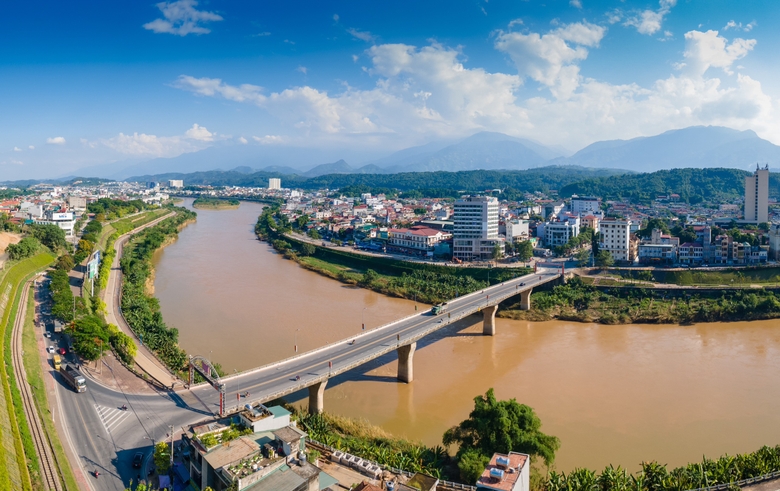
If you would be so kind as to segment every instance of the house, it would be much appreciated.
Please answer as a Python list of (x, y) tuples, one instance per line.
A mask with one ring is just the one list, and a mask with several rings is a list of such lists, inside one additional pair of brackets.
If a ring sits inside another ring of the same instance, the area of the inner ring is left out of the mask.
[(495, 453), (489, 463), (476, 483), (477, 491), (529, 491), (530, 477), (530, 455), (514, 452), (510, 452), (506, 454)]
[(444, 241), (452, 238), (452, 234), (441, 230), (436, 230), (423, 226), (414, 226), (410, 228), (389, 229), (387, 247), (388, 251), (393, 252), (398, 252), (406, 254), (427, 255), (433, 255), (434, 251), (439, 244)]

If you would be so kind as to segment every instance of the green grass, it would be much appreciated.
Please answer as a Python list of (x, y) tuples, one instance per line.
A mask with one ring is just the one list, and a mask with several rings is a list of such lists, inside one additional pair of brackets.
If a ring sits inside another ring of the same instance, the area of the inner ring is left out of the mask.
[(334, 278), (338, 278), (339, 274), (354, 274), (356, 280), (360, 278), (360, 276), (364, 271), (355, 270), (347, 267), (335, 264), (310, 256), (308, 257), (299, 257), (299, 262), (312, 270), (325, 274)]
[(142, 213), (138, 215), (127, 217), (111, 223), (111, 227), (121, 235), (122, 235), (136, 228), (146, 224), (163, 215), (169, 213), (168, 209), (161, 208), (158, 209)]
[[(19, 262), (8, 270), (0, 285), (0, 296), (8, 295), (3, 300), (4, 309), (0, 322), (0, 327), (3, 333), (1, 346), (5, 363), (0, 369), (0, 380), (2, 384), (2, 399), (4, 404), (0, 405), (0, 430), (3, 446), (0, 450), (0, 489), (33, 489), (28, 465), (37, 470), (37, 459), (21, 405), (11, 365), (10, 334), (18, 309), (22, 284), (36, 272), (51, 264), (56, 259), (52, 254), (45, 252)], [(25, 450), (32, 456), (28, 459), (25, 458)]]
[(102, 229), (99, 238), (98, 236), (97, 249), (105, 252), (106, 248), (107, 242), (109, 238), (115, 231), (115, 230), (111, 224), (105, 224)]
[(24, 326), (23, 336), (24, 364), (27, 378), (33, 392), (40, 420), (51, 443), (64, 481), (66, 490), (75, 491), (79, 489), (78, 485), (54, 425), (43, 378), (43, 372), (40, 361), (34, 324), (34, 299), (31, 293), (28, 302), (27, 315)]

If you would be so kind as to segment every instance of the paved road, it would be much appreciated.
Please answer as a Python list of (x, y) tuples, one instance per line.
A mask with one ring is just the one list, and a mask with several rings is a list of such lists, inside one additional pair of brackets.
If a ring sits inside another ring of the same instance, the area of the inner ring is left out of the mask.
[(174, 213), (169, 213), (142, 226), (118, 238), (114, 246), (117, 252), (110, 270), (108, 285), (104, 294), (104, 300), (106, 304), (107, 316), (107, 322), (116, 325), (126, 334), (134, 339), (138, 348), (135, 362), (146, 373), (166, 387), (170, 387), (178, 381), (148, 349), (142, 345), (125, 320), (120, 311), (121, 306), (120, 295), (121, 271), (120, 262), (124, 246), (131, 236), (141, 230), (155, 225), (165, 219), (170, 217)]
[[(560, 275), (560, 269), (540, 269), (538, 273), (528, 275), (449, 301), (445, 313), (435, 316), (428, 312), (420, 313), (368, 331), (357, 336), (260, 368), (222, 379), (229, 388), (233, 386), (240, 387), (241, 391), (250, 391), (250, 397), (245, 402), (265, 402), (303, 389), (356, 367), (396, 349), (400, 346), (407, 345), (451, 323), (534, 287), (557, 279)], [(219, 397), (217, 391), (206, 385), (191, 388), (192, 392), (217, 411)], [(228, 393), (226, 408), (235, 407), (236, 393)]]

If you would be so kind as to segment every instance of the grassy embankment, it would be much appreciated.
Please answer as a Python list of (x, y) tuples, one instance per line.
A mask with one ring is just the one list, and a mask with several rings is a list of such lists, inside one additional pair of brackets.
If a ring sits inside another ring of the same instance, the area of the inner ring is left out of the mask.
[(104, 225), (98, 240), (97, 248), (103, 251), (107, 250), (107, 243), (113, 234), (122, 235), (159, 217), (169, 212), (168, 208), (160, 208), (124, 218), (108, 224)]
[(213, 210), (230, 209), (237, 209), (240, 205), (240, 201), (236, 199), (228, 199), (204, 197), (198, 197), (193, 202), (192, 207), (199, 209), (209, 209)]
[(40, 485), (40, 477), (39, 464), (23, 409), (11, 362), (11, 333), (18, 311), (23, 285), (32, 275), (54, 262), (54, 256), (47, 252), (43, 252), (19, 262), (8, 268), (0, 283), (0, 305), (2, 312), (0, 319), (0, 329), (2, 333), (0, 344), (5, 362), (0, 369), (0, 382), (2, 386), (0, 393), (0, 463), (0, 489), (16, 489), (27, 490)]
[(36, 403), (39, 416), (45, 432), (48, 436), (53, 448), (56, 459), (67, 490), (79, 490), (78, 486), (54, 424), (43, 378), (43, 371), (40, 361), (34, 323), (35, 313), (33, 291), (31, 290), (28, 300), (27, 315), (25, 321), (22, 340), (24, 353), (24, 363), (28, 382), (31, 387)]

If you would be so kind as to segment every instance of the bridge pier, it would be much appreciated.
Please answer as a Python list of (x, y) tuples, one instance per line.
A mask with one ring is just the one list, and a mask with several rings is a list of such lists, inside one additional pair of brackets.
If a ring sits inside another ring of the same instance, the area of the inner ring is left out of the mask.
[(531, 308), (531, 296), (532, 288), (525, 291), (521, 292), (521, 296), (520, 301), (521, 310), (530, 310)]
[(308, 387), (309, 393), (309, 414), (319, 414), (323, 412), (324, 408), (324, 391), (327, 384), (327, 380), (323, 380), (323, 381)]
[(483, 335), (495, 336), (495, 315), (498, 309), (498, 305), (495, 305), (483, 308), (482, 310), (483, 316)]
[(402, 346), (397, 349), (398, 355), (398, 372), (397, 376), (398, 380), (407, 383), (411, 383), (413, 380), (413, 356), (416, 349), (416, 341), (408, 345)]

